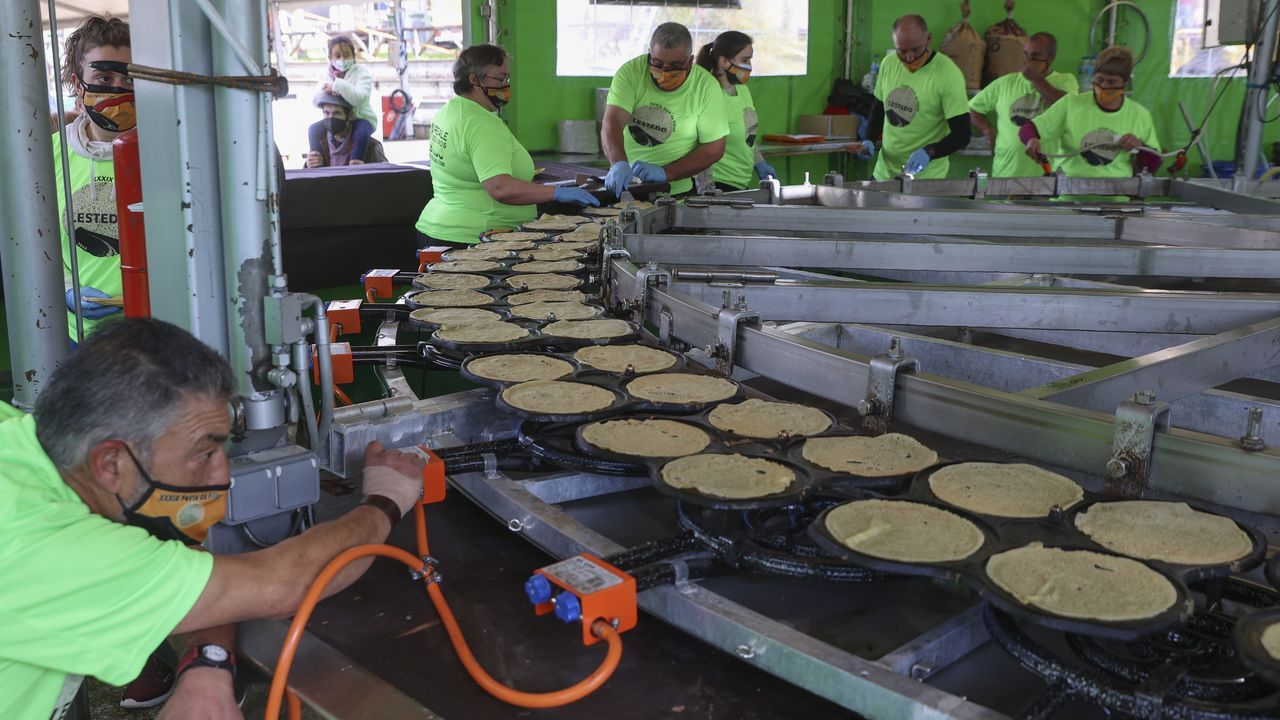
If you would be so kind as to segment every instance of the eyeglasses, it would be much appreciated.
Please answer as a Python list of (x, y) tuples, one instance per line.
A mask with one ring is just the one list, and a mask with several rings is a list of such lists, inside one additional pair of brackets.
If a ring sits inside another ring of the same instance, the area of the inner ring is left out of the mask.
[(481, 75), (481, 79), (490, 79), (499, 83), (496, 89), (502, 89), (510, 86), (510, 80), (509, 76), (505, 77), (496, 76), (485, 73), (486, 74)]
[(1100, 89), (1107, 90), (1123, 90), (1127, 83), (1123, 82), (1124, 81), (1118, 83), (1109, 81), (1103, 82), (1096, 79), (1092, 83), (1092, 85)]
[(648, 65), (655, 69), (668, 72), (678, 72), (688, 70), (691, 66), (687, 63), (674, 63), (665, 65), (651, 55), (647, 56)]

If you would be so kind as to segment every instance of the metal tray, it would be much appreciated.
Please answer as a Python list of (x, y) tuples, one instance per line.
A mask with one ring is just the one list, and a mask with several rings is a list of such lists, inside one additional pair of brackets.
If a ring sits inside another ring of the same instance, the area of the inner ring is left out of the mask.
[[(572, 338), (551, 335), (547, 335), (549, 345), (558, 348), (571, 348), (575, 349), (593, 345), (607, 345), (639, 342), (641, 332), (640, 326), (633, 322), (625, 321), (630, 328), (629, 332), (620, 336), (608, 338), (594, 339)], [(599, 319), (619, 319), (617, 318), (595, 318)], [(544, 327), (551, 321), (544, 321)]]
[[(698, 415), (699, 420), (707, 425), (716, 429), (716, 431), (730, 437), (745, 441), (784, 442), (796, 439), (791, 437), (765, 438), (754, 438), (737, 434), (717, 428), (709, 421), (708, 416), (713, 407)], [(842, 428), (832, 414), (822, 409), (807, 405), (806, 406), (825, 415), (830, 423), (827, 429), (815, 435), (797, 436), (802, 438), (815, 437), (825, 437), (834, 434), (844, 434), (849, 431)]]
[[(417, 319), (412, 317), (410, 312), (406, 312), (405, 320), (412, 327), (417, 328), (425, 331), (432, 332), (440, 327), (440, 324)], [(511, 317), (503, 308), (495, 306), (484, 306), (482, 307), (450, 308), (439, 308), (442, 309), (467, 309), (484, 310), (496, 314), (501, 321), (510, 321)]]
[[(803, 457), (803, 446), (810, 437), (791, 439), (787, 441), (786, 452), (788, 458), (811, 474), (824, 493), (839, 497), (851, 492), (858, 492), (864, 490), (874, 490), (887, 494), (898, 494), (908, 489), (917, 472), (911, 472), (888, 476), (870, 476), (832, 470), (812, 463)], [(857, 430), (843, 426), (835, 425), (822, 435), (814, 437), (854, 437), (865, 435)], [(924, 470), (929, 470), (947, 461), (939, 455), (938, 461)]]
[(1269, 682), (1280, 688), (1280, 661), (1270, 655), (1262, 645), (1262, 633), (1269, 627), (1280, 623), (1280, 606), (1250, 613), (1237, 621), (1233, 631), (1233, 638), (1240, 658), (1247, 667)]
[(504, 355), (534, 355), (552, 358), (567, 362), (572, 368), (567, 375), (554, 379), (571, 380), (581, 371), (580, 365), (571, 356), (567, 356), (561, 353), (553, 353), (538, 349), (525, 351), (490, 353), (471, 355), (462, 362), (459, 371), (462, 377), (472, 382), (493, 388), (499, 392), (508, 386), (516, 383), (498, 380), (477, 375), (471, 372), (468, 367), (471, 362), (483, 358), (489, 358)]
[[(636, 456), (609, 450), (601, 448), (590, 443), (583, 436), (582, 431), (584, 427), (594, 423), (582, 423), (573, 427), (574, 440), (573, 445), (580, 452), (595, 457), (616, 462), (643, 465), (647, 469), (647, 463), (655, 459), (665, 461), (684, 456), (680, 455), (650, 456)], [(640, 420), (659, 419), (682, 423), (708, 433), (710, 440), (707, 448), (716, 447), (720, 440), (714, 433), (709, 433), (706, 428), (695, 423), (688, 422), (684, 419), (671, 417), (666, 415), (642, 414), (636, 415), (628, 414), (607, 419), (609, 420), (632, 419)], [(707, 452), (706, 448), (698, 452)]]
[(607, 382), (594, 382), (589, 378), (576, 378), (562, 381), (594, 385), (602, 388), (613, 394), (614, 400), (612, 404), (605, 408), (588, 412), (578, 413), (543, 413), (533, 412), (514, 407), (505, 401), (502, 390), (495, 394), (495, 403), (499, 409), (527, 420), (542, 422), (571, 423), (581, 423), (615, 416), (623, 412), (627, 404), (627, 397), (615, 386), (611, 387)]
[(780, 455), (776, 448), (764, 446), (744, 447), (735, 448), (710, 448), (690, 457), (712, 454), (737, 454), (772, 461), (787, 466), (795, 475), (795, 479), (785, 491), (768, 495), (741, 499), (725, 498), (705, 494), (689, 489), (675, 488), (662, 480), (661, 471), (666, 464), (682, 458), (650, 460), (647, 464), (652, 485), (660, 492), (681, 501), (714, 509), (727, 510), (747, 510), (781, 506), (800, 502), (813, 491), (814, 485), (811, 477), (801, 468)]
[(434, 331), (427, 341), (430, 345), (466, 355), (491, 352), (504, 352), (530, 349), (540, 347), (545, 344), (547, 338), (539, 332), (537, 324), (518, 320), (512, 322), (530, 330), (530, 334), (517, 340), (502, 342), (460, 342), (440, 339)]
[[(679, 414), (696, 413), (707, 410), (716, 405), (744, 400), (745, 396), (741, 385), (729, 378), (707, 375), (730, 382), (735, 388), (734, 394), (726, 398), (718, 400), (681, 403), (655, 401), (636, 397), (626, 387), (638, 377), (636, 376), (627, 376), (614, 373), (607, 373), (612, 376), (619, 378), (624, 391), (632, 400), (632, 411), (644, 412), (671, 413)], [(650, 373), (646, 376), (654, 376), (665, 374), (698, 375), (694, 373), (675, 371), (670, 369), (661, 373)]]

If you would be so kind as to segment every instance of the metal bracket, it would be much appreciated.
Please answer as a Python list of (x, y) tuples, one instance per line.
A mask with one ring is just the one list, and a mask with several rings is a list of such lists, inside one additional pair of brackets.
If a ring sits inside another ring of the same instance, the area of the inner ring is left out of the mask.
[(672, 271), (658, 267), (656, 262), (650, 261), (645, 268), (638, 269), (635, 277), (638, 290), (637, 296), (621, 301), (622, 309), (631, 311), (633, 315), (633, 321), (640, 325), (644, 325), (647, 308), (648, 296), (648, 288), (652, 286), (670, 285), (672, 278)]
[(769, 178), (767, 179), (762, 179), (760, 183), (760, 189), (764, 191), (766, 195), (766, 204), (780, 204), (781, 192), (781, 182), (776, 178)]
[(862, 423), (864, 431), (872, 435), (885, 434), (893, 415), (895, 386), (898, 373), (904, 371), (918, 371), (921, 365), (917, 359), (905, 356), (901, 349), (901, 339), (892, 336), (888, 353), (871, 357), (869, 368), (866, 397), (858, 403), (858, 411), (863, 417)]
[[(599, 278), (601, 299), (605, 307), (610, 307), (615, 293), (611, 269), (611, 259), (615, 257), (621, 257), (629, 260), (631, 256), (628, 250), (624, 248), (608, 244), (608, 232), (617, 226), (605, 226), (606, 243), (603, 247), (601, 253)], [(620, 241), (621, 235), (619, 231), (617, 234)]]
[(984, 200), (986, 197), (986, 193), (988, 177), (987, 173), (976, 169), (970, 171), (970, 176), (974, 182), (973, 191), (970, 197), (975, 200)]
[(439, 561), (429, 555), (421, 556), (422, 566), (421, 570), (415, 569), (410, 569), (409, 574), (412, 579), (416, 581), (425, 581), (426, 584), (438, 584), (442, 582), (442, 576), (436, 569), (439, 565)]
[(668, 307), (663, 306), (659, 312), (657, 325), (658, 327), (658, 338), (661, 346), (665, 348), (670, 347), (673, 336), (673, 315)]
[(1122, 402), (1116, 411), (1111, 459), (1106, 464), (1106, 482), (1104, 486), (1105, 493), (1127, 497), (1141, 497), (1147, 488), (1152, 465), (1154, 436), (1157, 431), (1168, 431), (1170, 423), (1169, 404), (1157, 402), (1153, 391), (1145, 390), (1137, 392), (1133, 399)]
[(844, 187), (844, 176), (836, 171), (830, 171), (823, 177), (823, 185), (831, 187), (842, 188)]
[(707, 354), (716, 360), (716, 369), (728, 376), (736, 365), (736, 349), (738, 337), (738, 330), (741, 325), (759, 326), (761, 319), (760, 313), (748, 309), (745, 296), (740, 295), (731, 307), (729, 303), (730, 291), (723, 291), (723, 305), (718, 317), (718, 342), (706, 349)]
[(1157, 194), (1157, 179), (1145, 169), (1137, 176), (1139, 184), (1137, 198), (1144, 199)]

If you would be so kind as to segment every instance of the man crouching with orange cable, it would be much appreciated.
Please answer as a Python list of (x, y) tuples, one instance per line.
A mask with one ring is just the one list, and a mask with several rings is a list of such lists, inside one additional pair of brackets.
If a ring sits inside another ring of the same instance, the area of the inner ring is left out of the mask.
[[(155, 320), (130, 318), (98, 329), (48, 380), (32, 415), (0, 421), (0, 717), (9, 720), (57, 720), (65, 715), (86, 675), (117, 685), (134, 678), (153, 649), (170, 635), (183, 634), (189, 649), (179, 667), (178, 683), (162, 717), (241, 718), (232, 690), (234, 655), (206, 640), (227, 636), (227, 626), (248, 619), (291, 615), (314, 578), (330, 560), (352, 546), (385, 541), (394, 523), (412, 508), (422, 489), (423, 460), (373, 443), (365, 451), (364, 502), (346, 514), (268, 549), (239, 555), (213, 555), (188, 547), (224, 515), (230, 475), (224, 447), (231, 431), (232, 375), (224, 359), (179, 327)], [(368, 568), (371, 558), (349, 564), (327, 588), (327, 596), (346, 588)]]

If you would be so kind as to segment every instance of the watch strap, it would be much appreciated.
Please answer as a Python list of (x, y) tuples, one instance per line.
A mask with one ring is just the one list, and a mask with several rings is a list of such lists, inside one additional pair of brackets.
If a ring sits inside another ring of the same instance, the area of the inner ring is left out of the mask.
[(402, 518), (402, 514), (398, 505), (393, 500), (383, 495), (375, 494), (371, 494), (364, 497), (360, 504), (373, 507), (383, 512), (387, 517), (392, 528), (396, 527)]
[[(185, 671), (194, 667), (208, 667), (226, 670), (236, 677), (235, 654), (220, 646), (211, 644), (203, 644), (189, 647), (180, 659), (175, 672), (175, 678), (181, 675)], [(203, 651), (207, 647), (216, 647), (224, 653), (227, 659), (222, 661), (214, 661), (207, 657)]]

